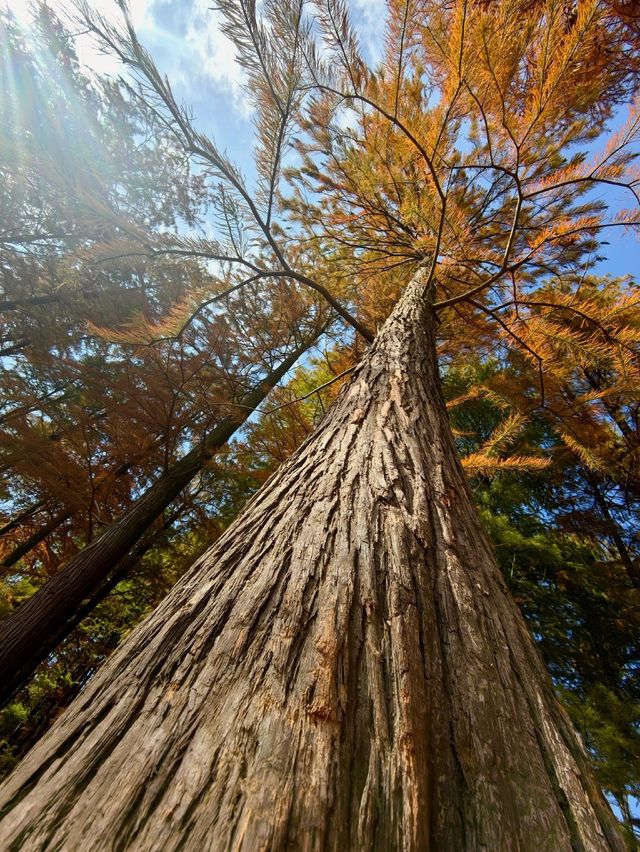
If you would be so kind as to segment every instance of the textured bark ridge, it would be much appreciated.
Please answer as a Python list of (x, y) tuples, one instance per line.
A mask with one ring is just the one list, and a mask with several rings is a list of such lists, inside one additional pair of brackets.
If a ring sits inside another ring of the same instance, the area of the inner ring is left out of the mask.
[(5, 784), (1, 796), (0, 848), (12, 850), (370, 850), (536, 850), (622, 850), (614, 818), (588, 773), (582, 749), (557, 703), (531, 638), (507, 592), (478, 520), (454, 449), (439, 388), (433, 341), (433, 320), (416, 281), (405, 294), (365, 360), (316, 432), (254, 498), (242, 515), (133, 634)]

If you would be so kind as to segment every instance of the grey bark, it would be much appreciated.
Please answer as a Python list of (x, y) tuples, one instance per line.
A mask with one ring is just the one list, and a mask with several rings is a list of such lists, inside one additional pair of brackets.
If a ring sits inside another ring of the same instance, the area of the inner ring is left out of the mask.
[(202, 441), (174, 465), (97, 538), (85, 547), (40, 589), (0, 623), (0, 703), (8, 699), (29, 680), (38, 665), (69, 632), (65, 628), (60, 636), (61, 625), (65, 625), (86, 599), (90, 597), (117, 564), (163, 511), (202, 469), (208, 459), (228, 441), (311, 344), (307, 341), (288, 356), (252, 391), (244, 396), (238, 405), (237, 413), (221, 420)]
[(615, 819), (590, 774), (583, 749), (553, 695), (549, 677), (497, 567), (475, 511), (456, 453), (439, 387), (431, 312), (418, 281), (409, 287), (368, 354), (315, 433), (271, 478), (233, 525), (193, 567), (158, 608), (129, 638), (1, 789), (0, 845), (7, 850), (410, 850), (526, 852), (624, 849)]

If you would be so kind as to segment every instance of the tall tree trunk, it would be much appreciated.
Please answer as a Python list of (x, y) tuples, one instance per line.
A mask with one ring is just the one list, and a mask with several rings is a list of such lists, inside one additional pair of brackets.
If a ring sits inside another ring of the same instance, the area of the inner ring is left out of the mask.
[(0, 529), (0, 538), (20, 526), (34, 515), (38, 513), (40, 509), (44, 507), (48, 503), (48, 499), (42, 499), (28, 507), (24, 510), (20, 512), (15, 516), (4, 524)]
[(452, 440), (437, 374), (432, 316), (418, 280), (409, 287), (369, 353), (318, 429), (256, 495), (241, 516), (175, 587), (158, 609), (133, 633), (1, 789), (3, 849), (134, 850), (480, 850), (623, 850), (615, 819), (590, 774), (582, 747), (558, 703), (531, 637), (507, 591), (477, 517)]
[(37, 592), (0, 623), (0, 703), (7, 700), (30, 679), (39, 664), (70, 631), (60, 626), (67, 624), (86, 598), (91, 597), (103, 581), (160, 514), (178, 495), (204, 466), (208, 459), (228, 441), (312, 343), (308, 341), (292, 353), (251, 392), (245, 395), (239, 403), (238, 414), (224, 418), (206, 436), (203, 440), (173, 466), (97, 538), (79, 552)]
[(56, 515), (38, 529), (28, 538), (16, 546), (0, 563), (0, 576), (10, 573), (6, 570), (10, 568), (18, 562), (22, 557), (26, 555), (58, 528), (72, 516), (72, 512), (66, 509)]

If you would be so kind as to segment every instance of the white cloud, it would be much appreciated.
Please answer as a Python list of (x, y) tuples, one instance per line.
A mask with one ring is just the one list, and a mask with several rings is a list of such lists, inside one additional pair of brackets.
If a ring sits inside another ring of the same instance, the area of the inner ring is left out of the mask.
[(230, 97), (230, 107), (246, 118), (251, 112), (248, 98), (242, 88), (244, 73), (235, 60), (236, 54), (234, 45), (221, 31), (219, 15), (211, 7), (211, 0), (136, 0), (137, 9), (132, 11), (137, 34), (141, 41), (158, 62), (162, 72), (167, 74), (173, 85), (183, 88), (188, 99), (202, 96), (204, 87), (219, 95)]
[(245, 118), (252, 113), (250, 102), (242, 87), (245, 79), (244, 72), (236, 61), (236, 50), (232, 42), (221, 32), (219, 15), (210, 8), (210, 0), (195, 0), (190, 13), (186, 34), (184, 38), (187, 62), (183, 62), (181, 72), (184, 78), (190, 74), (202, 77), (211, 82), (217, 90), (230, 95), (235, 109)]
[[(76, 40), (76, 48), (80, 62), (98, 73), (111, 74), (121, 73), (122, 67), (118, 59), (111, 55), (102, 53), (97, 50), (93, 38), (88, 35), (80, 35)], [(143, 32), (150, 23), (150, 9), (154, 0), (129, 0), (129, 6), (132, 20), (137, 33)], [(117, 23), (122, 22), (122, 14), (114, 0), (89, 0), (91, 8), (108, 20)], [(58, 6), (69, 12), (69, 0), (55, 0), (54, 6)]]
[[(161, 71), (167, 74), (174, 85), (182, 86), (188, 98), (194, 88), (201, 90), (203, 84), (212, 86), (216, 93), (230, 96), (232, 108), (245, 118), (251, 113), (246, 94), (242, 92), (243, 72), (235, 61), (235, 49), (232, 43), (220, 30), (219, 17), (210, 7), (210, 0), (184, 0), (180, 4), (169, 0), (128, 0), (134, 26), (140, 40), (161, 65)], [(116, 57), (101, 53), (96, 48), (94, 40), (88, 35), (80, 35), (75, 43), (81, 64), (99, 73), (116, 74), (123, 70)], [(114, 23), (122, 21), (122, 14), (115, 0), (89, 0), (90, 7)], [(24, 0), (4, 0), (8, 7), (24, 27), (29, 25), (32, 15), (30, 4)], [(49, 0), (49, 4), (66, 22), (74, 18), (73, 0)]]
[(381, 60), (384, 46), (384, 31), (387, 13), (386, 0), (348, 0), (352, 13), (352, 20), (358, 35), (367, 60), (374, 64)]
[[(93, 39), (84, 33), (76, 38), (76, 48), (79, 60), (84, 65), (99, 73), (118, 73), (122, 68), (117, 58), (97, 52)], [(154, 0), (129, 0), (131, 15), (137, 31), (143, 31), (150, 23), (150, 9)], [(33, 12), (33, 6), (24, 0), (5, 0), (5, 5), (23, 26), (28, 27), (31, 23)], [(48, 4), (64, 22), (70, 24), (73, 32), (77, 27), (75, 20), (76, 15), (73, 3), (68, 0), (48, 0)], [(114, 0), (90, 0), (90, 7), (98, 13), (114, 23), (122, 20), (122, 14)]]
[[(158, 63), (161, 71), (167, 74), (173, 85), (182, 89), (187, 100), (202, 99), (207, 89), (229, 100), (229, 108), (241, 119), (247, 119), (253, 112), (250, 99), (242, 87), (246, 76), (235, 60), (235, 45), (221, 32), (219, 15), (210, 8), (211, 0), (129, 0), (129, 6), (138, 37)], [(349, 0), (354, 24), (367, 58), (375, 63), (381, 56), (386, 0)], [(100, 53), (89, 36), (81, 35), (77, 42), (78, 55), (83, 64), (99, 73), (117, 74), (123, 70), (117, 59)], [(114, 23), (122, 19), (116, 0), (89, 0), (91, 7)], [(30, 17), (29, 4), (23, 0), (5, 0), (18, 19), (27, 25)], [(65, 19), (73, 15), (73, 0), (48, 0), (50, 5)]]

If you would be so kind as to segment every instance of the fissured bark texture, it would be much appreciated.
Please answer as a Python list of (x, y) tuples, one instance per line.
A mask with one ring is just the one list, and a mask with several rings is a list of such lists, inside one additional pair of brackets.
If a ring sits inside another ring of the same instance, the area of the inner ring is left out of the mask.
[(555, 699), (541, 660), (501, 577), (475, 511), (454, 447), (439, 387), (431, 313), (418, 280), (409, 287), (369, 353), (318, 429), (254, 498), (240, 517), (123, 645), (3, 787), (0, 848), (14, 850), (311, 850), (566, 851), (623, 849), (612, 814), (589, 774), (581, 746)]

